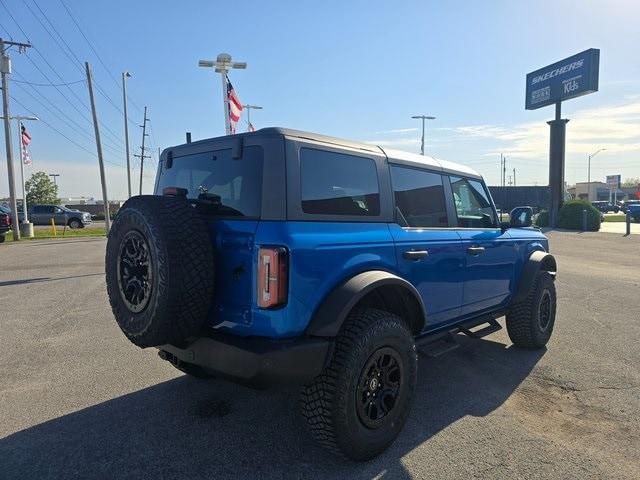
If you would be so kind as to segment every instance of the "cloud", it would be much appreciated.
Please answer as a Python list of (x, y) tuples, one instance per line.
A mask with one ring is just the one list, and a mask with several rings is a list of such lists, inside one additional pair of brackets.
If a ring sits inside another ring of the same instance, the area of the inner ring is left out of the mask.
[(389, 134), (398, 134), (411, 133), (419, 131), (419, 128), (415, 127), (411, 128), (408, 128), (394, 129), (376, 132), (374, 133), (376, 134), (380, 134), (384, 135)]
[[(600, 148), (605, 148), (611, 153), (640, 151), (640, 97), (626, 104), (585, 109), (574, 113), (567, 128), (567, 140), (566, 149), (567, 153), (588, 154)], [(548, 156), (549, 127), (543, 122), (529, 122), (512, 126), (488, 125), (472, 125), (455, 127), (450, 130), (461, 136), (487, 140), (493, 143), (483, 155), (490, 156), (505, 152), (521, 158), (544, 158)]]

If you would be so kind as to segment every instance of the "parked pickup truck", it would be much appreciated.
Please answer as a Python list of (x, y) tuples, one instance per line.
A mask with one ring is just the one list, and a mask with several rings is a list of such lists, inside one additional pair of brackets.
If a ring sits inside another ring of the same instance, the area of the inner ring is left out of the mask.
[(154, 195), (132, 197), (120, 210), (109, 233), (106, 254), (107, 293), (116, 320), (126, 337), (138, 347), (158, 347), (160, 357), (188, 374), (199, 377), (213, 375), (260, 387), (288, 384), (302, 385), (301, 405), (312, 435), (325, 447), (354, 460), (368, 460), (385, 450), (400, 433), (409, 415), (418, 379), (417, 344), (442, 352), (456, 344), (457, 333), (479, 338), (502, 328), (496, 319), (506, 316), (507, 335), (518, 348), (543, 348), (551, 338), (556, 314), (555, 263), (546, 237), (532, 225), (532, 208), (519, 207), (510, 212), (510, 223), (501, 223), (483, 176), (467, 166), (377, 146), (281, 128), (269, 128), (252, 132), (199, 141), (165, 149), (159, 162)]
[(29, 221), (36, 225), (50, 225), (52, 218), (56, 225), (66, 225), (72, 228), (83, 228), (92, 223), (90, 212), (84, 212), (77, 210), (70, 209), (64, 206), (50, 205), (31, 205), (28, 210), (28, 217)]

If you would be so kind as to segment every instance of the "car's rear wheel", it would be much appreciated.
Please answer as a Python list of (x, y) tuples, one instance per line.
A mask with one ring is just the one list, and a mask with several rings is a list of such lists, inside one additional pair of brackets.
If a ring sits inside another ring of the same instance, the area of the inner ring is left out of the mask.
[(312, 434), (318, 442), (330, 450), (355, 460), (367, 460), (383, 452), (395, 439), (403, 427), (410, 411), (417, 379), (417, 355), (412, 333), (403, 321), (395, 315), (375, 309), (358, 310), (350, 315), (337, 338), (332, 359), (321, 375), (314, 382), (303, 389), (301, 396), (302, 411), (307, 420)]
[(511, 340), (516, 346), (526, 348), (541, 348), (545, 346), (551, 337), (555, 322), (557, 300), (554, 279), (551, 273), (542, 270), (536, 277), (534, 284), (526, 298), (512, 307), (506, 317), (507, 332)]
[(213, 297), (214, 267), (211, 240), (204, 222), (196, 210), (183, 198), (155, 196), (138, 196), (130, 199), (124, 204), (115, 220), (109, 233), (106, 256), (106, 280), (109, 299), (115, 318), (125, 335), (135, 344), (142, 347), (170, 344), (179, 345), (189, 337), (197, 335), (205, 323)]

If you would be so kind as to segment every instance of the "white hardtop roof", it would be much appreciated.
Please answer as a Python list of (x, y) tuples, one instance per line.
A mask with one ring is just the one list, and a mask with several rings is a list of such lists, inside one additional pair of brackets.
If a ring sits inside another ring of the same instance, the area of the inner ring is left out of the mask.
[(390, 163), (401, 164), (409, 166), (420, 167), (452, 174), (457, 174), (479, 178), (483, 177), (473, 169), (464, 165), (439, 159), (425, 155), (425, 156), (399, 150), (389, 149), (380, 147), (387, 156)]

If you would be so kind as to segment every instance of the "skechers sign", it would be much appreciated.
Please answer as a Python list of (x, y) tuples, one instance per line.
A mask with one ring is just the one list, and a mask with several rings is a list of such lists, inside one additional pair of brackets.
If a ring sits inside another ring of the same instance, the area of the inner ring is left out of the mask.
[(526, 109), (532, 110), (590, 93), (598, 91), (599, 65), (599, 49), (590, 49), (528, 74), (526, 78)]

